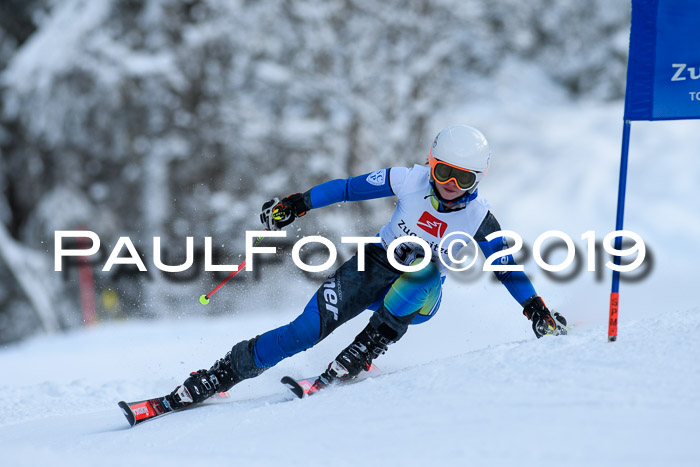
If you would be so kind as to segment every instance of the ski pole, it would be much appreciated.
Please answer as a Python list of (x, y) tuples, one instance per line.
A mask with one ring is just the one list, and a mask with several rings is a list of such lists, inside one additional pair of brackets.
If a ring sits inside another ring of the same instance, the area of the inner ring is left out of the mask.
[[(237, 270), (232, 272), (208, 294), (200, 296), (200, 303), (203, 305), (207, 305), (211, 296), (215, 293), (225, 284), (229, 281), (239, 272), (244, 269), (246, 264), (246, 260), (244, 260), (238, 268)], [(253, 247), (257, 247), (263, 238), (264, 237), (260, 236), (256, 240)]]

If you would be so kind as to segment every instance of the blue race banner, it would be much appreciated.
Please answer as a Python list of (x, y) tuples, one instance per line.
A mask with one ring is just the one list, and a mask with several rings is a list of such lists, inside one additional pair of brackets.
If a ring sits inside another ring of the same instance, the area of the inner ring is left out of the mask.
[(632, 0), (632, 16), (625, 103), (625, 120), (652, 120), (693, 119), (700, 118), (700, 0)]

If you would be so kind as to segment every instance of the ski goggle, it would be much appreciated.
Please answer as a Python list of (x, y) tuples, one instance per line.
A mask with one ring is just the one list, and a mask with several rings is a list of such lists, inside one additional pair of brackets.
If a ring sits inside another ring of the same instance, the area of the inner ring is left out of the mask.
[(483, 176), (483, 172), (470, 171), (439, 160), (431, 156), (429, 162), (433, 178), (436, 182), (444, 185), (453, 180), (461, 190), (469, 190), (475, 187)]

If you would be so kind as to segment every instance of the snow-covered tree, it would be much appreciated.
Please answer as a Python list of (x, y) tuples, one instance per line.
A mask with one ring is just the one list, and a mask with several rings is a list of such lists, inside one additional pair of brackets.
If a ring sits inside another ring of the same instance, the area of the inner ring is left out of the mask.
[[(573, 97), (619, 99), (623, 90), (629, 15), (627, 0), (535, 0), (395, 0), (379, 2), (368, 0), (289, 1), (281, 0), (154, 0), (146, 2), (130, 0), (38, 0), (34, 2), (12, 2), (13, 21), (0, 21), (0, 103), (2, 110), (0, 125), (1, 178), (0, 218), (15, 239), (36, 250), (52, 240), (54, 230), (86, 227), (97, 232), (109, 246), (122, 234), (140, 240), (146, 252), (154, 235), (163, 236), (165, 243), (184, 246), (184, 236), (215, 236), (234, 248), (243, 231), (257, 226), (257, 211), (263, 200), (306, 189), (324, 180), (367, 172), (381, 167), (424, 163), (437, 115), (492, 92), (492, 78), (504, 67), (535, 67)], [(365, 219), (354, 228), (371, 235), (381, 217), (360, 205), (345, 208), (342, 216), (331, 208), (309, 220), (308, 229), (339, 233), (361, 213)], [(131, 307), (141, 307), (143, 294), (170, 296), (182, 290), (156, 278), (119, 288)], [(178, 311), (177, 301), (167, 307)]]

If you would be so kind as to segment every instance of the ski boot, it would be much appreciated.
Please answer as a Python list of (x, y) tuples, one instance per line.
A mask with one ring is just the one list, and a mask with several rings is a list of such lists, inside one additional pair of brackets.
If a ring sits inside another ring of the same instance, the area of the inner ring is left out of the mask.
[(314, 383), (315, 389), (320, 389), (332, 383), (340, 381), (347, 381), (356, 378), (362, 370), (368, 371), (373, 360), (387, 351), (389, 345), (395, 341), (397, 333), (385, 324), (380, 325), (379, 329), (376, 329), (369, 323), (355, 338), (353, 342), (343, 350)]
[(201, 402), (217, 393), (227, 391), (234, 385), (239, 382), (234, 375), (231, 366), (231, 352), (228, 352), (225, 357), (219, 360), (208, 370), (203, 369), (190, 373), (190, 376), (167, 397), (173, 407), (178, 408)]

